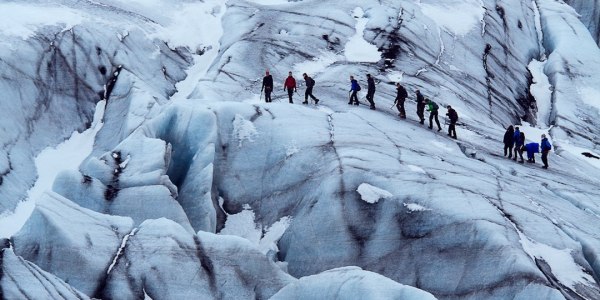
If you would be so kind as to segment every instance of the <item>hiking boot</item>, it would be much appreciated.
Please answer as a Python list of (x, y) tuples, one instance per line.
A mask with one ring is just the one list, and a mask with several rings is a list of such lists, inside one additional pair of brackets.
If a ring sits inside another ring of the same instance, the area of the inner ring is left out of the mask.
[(355, 102), (354, 105), (358, 106), (359, 104), (359, 102)]
[(317, 105), (319, 101), (319, 99), (315, 99), (314, 102), (315, 100), (315, 105)]
[(544, 166), (541, 168), (548, 169), (548, 166)]
[(442, 128), (438, 128), (438, 132), (442, 130)]
[(371, 110), (375, 110), (376, 108), (373, 106), (370, 107)]
[(431, 126), (429, 126), (429, 129), (432, 130), (434, 128)]
[(307, 103), (309, 102), (306, 101), (302, 102), (302, 104), (309, 104)]
[(349, 105), (352, 105), (352, 102), (348, 102)]

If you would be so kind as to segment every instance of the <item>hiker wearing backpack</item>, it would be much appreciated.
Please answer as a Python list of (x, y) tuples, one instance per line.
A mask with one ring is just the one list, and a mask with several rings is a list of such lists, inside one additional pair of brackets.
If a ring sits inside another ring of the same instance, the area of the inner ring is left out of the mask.
[(406, 116), (404, 106), (405, 99), (409, 96), (405, 88), (398, 82), (397, 84), (396, 82), (397, 95), (395, 99), (394, 105), (396, 105), (397, 109), (398, 109), (400, 118), (405, 119), (406, 119)]
[(284, 91), (287, 90), (289, 99), (289, 103), (292, 103), (293, 105), (293, 93), (296, 92), (297, 92), (297, 88), (295, 79), (292, 75), (292, 72), (290, 71), (284, 83)]
[(524, 151), (526, 151), (526, 147), (524, 146), (525, 140), (525, 134), (522, 132), (519, 133), (519, 138), (518, 138), (520, 146), (517, 149), (515, 146), (515, 152), (516, 150), (515, 156), (515, 160), (516, 162), (517, 154), (517, 152), (520, 158), (519, 164), (520, 163), (524, 163), (523, 154)]
[(539, 153), (539, 144), (537, 143), (528, 143), (523, 147), (527, 152), (527, 162), (530, 163), (535, 163), (535, 153)]
[(416, 90), (417, 106), (417, 114), (420, 120), (420, 124), (424, 124), (424, 120), (425, 120), (424, 116), (424, 112), (426, 103), (424, 96), (421, 94), (420, 90)]
[[(514, 145), (514, 160), (517, 161), (517, 155), (522, 146), (523, 148), (525, 141), (525, 137), (523, 133), (522, 135), (518, 127), (516, 127), (513, 135)], [(521, 155), (521, 160), (522, 158), (522, 153)]]
[(503, 141), (504, 145), (504, 156), (506, 157), (508, 153), (508, 158), (512, 160), (513, 145), (514, 147), (515, 142), (514, 138), (515, 130), (514, 128), (511, 124), (507, 129), (504, 135)]
[(545, 134), (542, 134), (541, 139), (542, 137), (541, 144), (541, 148), (542, 156), (541, 156), (543, 164), (544, 164), (543, 168), (546, 169), (548, 168), (548, 159), (547, 159), (549, 151), (552, 149), (552, 146), (548, 140)]
[(367, 74), (368, 89), (366, 99), (369, 101), (370, 105), (370, 109), (375, 110), (374, 96), (375, 92), (375, 82), (371, 75), (369, 74)]
[(448, 130), (448, 136), (453, 137), (451, 138), (457, 139), (456, 129), (455, 127), (458, 120), (458, 115), (456, 111), (449, 105), (448, 104), (447, 109), (448, 110), (446, 114), (449, 118), (450, 122)]
[(263, 79), (261, 90), (261, 93), (264, 89), (265, 95), (265, 101), (268, 103), (272, 102), (271, 95), (271, 94), (273, 90), (273, 79), (269, 72), (270, 71), (266, 71), (266, 75)]
[(350, 76), (351, 86), (349, 93), (351, 93), (351, 95), (348, 104), (360, 105), (359, 104), (357, 93), (361, 90), (361, 88), (357, 81), (355, 80), (353, 76)]
[(318, 104), (319, 100), (312, 94), (313, 88), (315, 84), (315, 81), (305, 73), (303, 73), (303, 77), (305, 81), (306, 86), (305, 97), (305, 101), (301, 104), (308, 104), (308, 98), (311, 97), (315, 102), (315, 104)]
[(427, 109), (430, 113), (429, 120), (429, 129), (433, 129), (433, 126), (432, 121), (434, 118), (438, 128), (438, 132), (442, 130), (438, 117), (438, 114), (439, 106), (434, 102), (429, 99), (425, 99), (428, 107)]

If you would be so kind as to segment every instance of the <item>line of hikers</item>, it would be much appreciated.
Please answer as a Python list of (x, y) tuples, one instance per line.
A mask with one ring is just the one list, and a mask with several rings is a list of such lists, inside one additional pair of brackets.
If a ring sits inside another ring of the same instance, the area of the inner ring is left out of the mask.
[[(271, 95), (274, 87), (272, 75), (270, 75), (269, 71), (266, 71), (266, 75), (263, 79), (261, 93), (264, 91), (265, 93), (265, 101), (268, 103), (272, 102)], [(305, 81), (306, 87), (305, 96), (305, 100), (302, 104), (308, 104), (308, 100), (309, 96), (317, 105), (320, 100), (312, 94), (315, 83), (315, 81), (305, 73), (303, 73), (303, 77)], [(284, 91), (288, 90), (287, 91), (289, 99), (289, 103), (293, 103), (293, 95), (295, 91), (297, 94), (297, 86), (295, 78), (292, 76), (292, 72), (290, 71), (284, 83), (283, 87)]]
[[(438, 127), (438, 132), (442, 130), (438, 117), (438, 113), (439, 108), (438, 104), (425, 97), (421, 94), (420, 90), (416, 90), (417, 108), (417, 114), (420, 120), (420, 124), (424, 124), (424, 115), (425, 107), (430, 112), (429, 119), (429, 128), (433, 130), (433, 119)], [(406, 113), (404, 107), (404, 103), (408, 95), (407, 91), (400, 83), (396, 83), (397, 94), (394, 103), (399, 112), (399, 117), (406, 120)], [(265, 92), (265, 101), (268, 103), (272, 102), (271, 96), (274, 87), (272, 75), (267, 70), (264, 76), (260, 93)], [(448, 136), (457, 139), (456, 129), (456, 125), (458, 121), (458, 113), (448, 104), (446, 116), (449, 118)], [(306, 87), (304, 104), (308, 104), (309, 96), (317, 105), (320, 100), (313, 95), (313, 89), (315, 85), (315, 81), (304, 72), (302, 75), (305, 81)], [(293, 95), (297, 90), (297, 83), (290, 70), (282, 88), (288, 93), (289, 103), (293, 103)], [(357, 80), (352, 76), (350, 76), (349, 105), (359, 105), (358, 94), (361, 88)], [(374, 79), (370, 74), (366, 74), (368, 86), (366, 98), (370, 105), (370, 109), (375, 110), (374, 96), (376, 88)]]
[[(513, 127), (511, 124), (507, 129), (503, 138), (504, 146), (504, 156), (517, 161), (517, 154), (520, 158), (519, 163), (524, 163), (523, 152), (527, 151), (527, 163), (535, 163), (535, 153), (539, 153), (541, 148), (543, 166), (544, 170), (548, 168), (548, 154), (552, 147), (545, 134), (541, 134), (541, 142), (539, 143), (532, 142), (532, 143), (525, 144), (525, 134), (520, 131), (519, 127)], [(513, 156), (513, 147), (514, 149), (514, 159)]]

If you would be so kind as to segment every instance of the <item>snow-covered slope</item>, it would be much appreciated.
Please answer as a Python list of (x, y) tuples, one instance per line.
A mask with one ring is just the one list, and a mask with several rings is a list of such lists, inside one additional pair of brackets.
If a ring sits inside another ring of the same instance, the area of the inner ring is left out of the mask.
[[(2, 120), (5, 170), (0, 188), (1, 224), (13, 223), (10, 212), (36, 180), (34, 157), (46, 147), (56, 145), (91, 121), (94, 104), (101, 98), (108, 98), (91, 154), (76, 169), (68, 168), (56, 175), (52, 188), (35, 199), (35, 208), (19, 232), (7, 230), (0, 262), (0, 296), (18, 297), (20, 289), (50, 286), (43, 293), (75, 297), (179, 299), (186, 298), (244, 299), (367, 298), (396, 297), (408, 299), (600, 299), (600, 239), (596, 231), (600, 222), (598, 140), (600, 50), (590, 32), (591, 24), (576, 14), (577, 2), (493, 0), (445, 1), (296, 1), (274, 0), (139, 1), (102, 0), (93, 2), (7, 2), (0, 5), (17, 18), (1, 27), (3, 75), (0, 81), (0, 104), (6, 114)], [(550, 135), (554, 146), (548, 171), (535, 164), (520, 164), (502, 157), (502, 137), (508, 124), (520, 124), (529, 142), (538, 142), (542, 132)], [(416, 88), (440, 105), (442, 118), (447, 104), (459, 112), (458, 141), (418, 124), (413, 96)], [(315, 95), (321, 99), (319, 106), (288, 103), (281, 86), (289, 70), (300, 80), (302, 71), (316, 79)], [(347, 105), (350, 74), (366, 88), (366, 72), (377, 78), (376, 111)], [(397, 80), (409, 89), (408, 120), (399, 120), (392, 106)], [(260, 98), (260, 82), (266, 69), (275, 77), (274, 103), (266, 104)]]

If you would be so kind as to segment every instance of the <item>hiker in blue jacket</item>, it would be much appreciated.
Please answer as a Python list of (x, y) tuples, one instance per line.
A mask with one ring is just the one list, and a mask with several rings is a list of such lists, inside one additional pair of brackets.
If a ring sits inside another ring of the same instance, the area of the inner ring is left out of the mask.
[(351, 84), (351, 88), (349, 92), (351, 92), (350, 100), (349, 100), (348, 104), (360, 105), (359, 104), (357, 93), (361, 90), (360, 86), (357, 81), (358, 80), (355, 80), (353, 76), (350, 76)]
[[(520, 158), (519, 163), (524, 163), (523, 154), (524, 151), (526, 150), (524, 145), (525, 141), (525, 134), (522, 132), (520, 132), (518, 140), (520, 145), (518, 149), (517, 148), (515, 149), (517, 152)], [(517, 156), (515, 153), (515, 158), (517, 158)]]
[(535, 153), (539, 153), (539, 144), (537, 143), (529, 143), (524, 146), (524, 147), (527, 152), (527, 162), (530, 163), (535, 163)]
[(543, 168), (546, 169), (548, 168), (548, 162), (547, 157), (549, 152), (552, 148), (552, 147), (545, 134), (542, 134), (541, 139), (542, 137), (541, 143), (542, 161), (544, 165)]
[(513, 138), (515, 144), (514, 151), (514, 160), (517, 161), (517, 154), (522, 151), (518, 151), (522, 149), (520, 148), (523, 147), (525, 142), (524, 135), (523, 136), (522, 140), (521, 137), (521, 133), (519, 129), (519, 127), (515, 127)]

